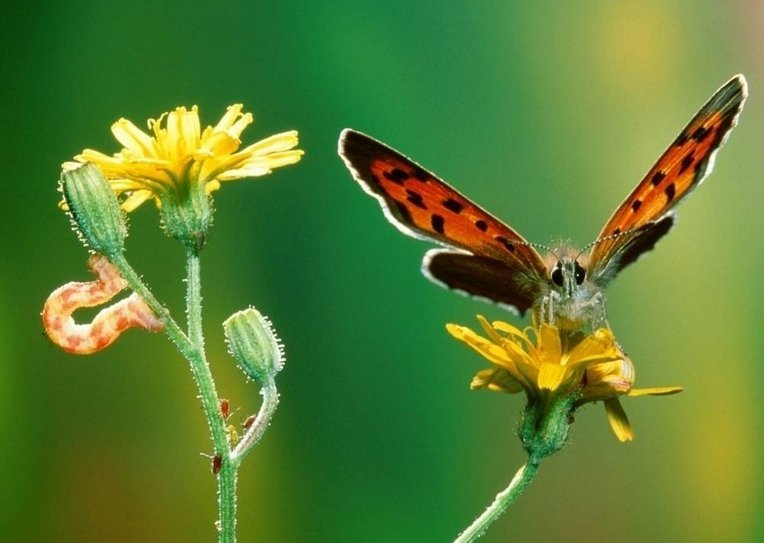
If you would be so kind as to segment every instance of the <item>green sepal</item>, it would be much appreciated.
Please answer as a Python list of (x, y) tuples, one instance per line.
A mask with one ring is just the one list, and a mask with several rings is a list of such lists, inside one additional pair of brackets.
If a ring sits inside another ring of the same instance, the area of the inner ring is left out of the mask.
[(182, 243), (186, 247), (198, 253), (206, 244), (207, 234), (212, 223), (213, 213), (212, 200), (206, 193), (203, 185), (186, 183), (179, 183), (176, 191), (170, 191), (159, 196), (161, 202), (160, 213), (163, 229), (166, 234)]
[(522, 414), (519, 426), (518, 433), (524, 448), (530, 457), (538, 461), (559, 451), (567, 442), (575, 408), (575, 401), (581, 396), (579, 392), (555, 397), (547, 402), (537, 398), (529, 402)]

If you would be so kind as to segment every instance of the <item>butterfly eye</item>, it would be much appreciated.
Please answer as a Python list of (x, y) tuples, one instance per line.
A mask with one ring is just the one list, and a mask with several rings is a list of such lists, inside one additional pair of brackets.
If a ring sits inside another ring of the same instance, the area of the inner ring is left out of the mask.
[(576, 260), (575, 265), (575, 280), (577, 285), (581, 285), (583, 283), (586, 276), (586, 271)]
[(558, 262), (550, 273), (550, 277), (553, 283), (561, 288), (563, 285), (563, 273), (561, 264)]

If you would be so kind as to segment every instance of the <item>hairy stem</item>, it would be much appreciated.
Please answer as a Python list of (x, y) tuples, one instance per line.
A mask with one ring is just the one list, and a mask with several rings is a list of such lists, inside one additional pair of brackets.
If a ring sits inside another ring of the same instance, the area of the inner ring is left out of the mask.
[(183, 356), (187, 359), (194, 355), (195, 348), (185, 333), (171, 316), (167, 308), (157, 300), (149, 289), (145, 286), (140, 277), (121, 253), (109, 256), (110, 261), (119, 269), (121, 276), (125, 279), (132, 290), (138, 294), (157, 316), (165, 322), (165, 332), (175, 345)]
[(197, 387), (214, 446), (214, 455), (220, 458), (220, 468), (217, 474), (219, 519), (217, 524), (219, 543), (234, 543), (236, 539), (235, 531), (236, 523), (236, 465), (231, 461), (229, 444), (224, 420), (220, 408), (220, 402), (204, 350), (204, 340), (202, 330), (202, 305), (199, 254), (194, 251), (189, 250), (187, 254), (187, 307), (188, 335), (182, 330), (170, 315), (168, 310), (157, 300), (122, 254), (109, 256), (112, 263), (119, 268), (121, 274), (128, 284), (165, 323), (165, 331), (183, 356), (188, 360), (192, 374)]
[(487, 529), (506, 509), (511, 504), (519, 497), (534, 478), (539, 465), (539, 461), (531, 458), (526, 464), (519, 469), (506, 489), (497, 494), (494, 500), (482, 514), (466, 529), (454, 540), (454, 543), (467, 543), (475, 541), (484, 534)]
[(204, 349), (204, 340), (202, 326), (202, 307), (200, 261), (198, 252), (189, 249), (187, 253), (187, 313), (188, 335), (197, 355), (189, 359), (191, 370), (197, 385), (205, 416), (207, 420), (215, 450), (215, 455), (220, 457), (221, 461), (220, 469), (217, 474), (219, 520), (218, 525), (219, 543), (233, 543), (236, 539), (235, 531), (236, 525), (236, 465), (232, 463), (230, 456), (230, 447), (223, 416), (220, 409), (220, 402)]
[(259, 441), (267, 429), (278, 405), (279, 398), (274, 379), (269, 379), (263, 385), (261, 389), (261, 393), (263, 400), (257, 415), (250, 427), (231, 453), (231, 462), (238, 467), (241, 463), (243, 459)]

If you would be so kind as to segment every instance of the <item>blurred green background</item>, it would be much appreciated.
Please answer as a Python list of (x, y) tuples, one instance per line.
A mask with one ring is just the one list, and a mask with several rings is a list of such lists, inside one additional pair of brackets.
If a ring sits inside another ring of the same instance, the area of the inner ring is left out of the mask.
[[(475, 313), (519, 322), (498, 308), (457, 296), (428, 283), (418, 271), (427, 244), (404, 237), (385, 221), (376, 202), (362, 192), (336, 155), (336, 136), (348, 125), (376, 136), (415, 158), (538, 243), (568, 238), (583, 246), (704, 101), (735, 72), (747, 75), (751, 94), (741, 120), (707, 184), (680, 211), (680, 224), (653, 254), (623, 274), (609, 289), (610, 321), (638, 369), (638, 386), (684, 385), (681, 396), (623, 400), (638, 435), (632, 444), (617, 443), (598, 404), (579, 411), (569, 447), (543, 464), (537, 481), (491, 530), (485, 541), (752, 541), (764, 539), (762, 361), (763, 190), (764, 8), (759, 1), (683, 1), (539, 3), (497, 1), (431, 4), (400, 1), (300, 2), (4, 2), (0, 8), (0, 167), (7, 192), (2, 200), (0, 276), (0, 537), (3, 541), (110, 542), (214, 541), (215, 485), (205, 456), (211, 446), (186, 363), (163, 336), (130, 331), (109, 349), (89, 357), (71, 357), (49, 344), (38, 316), (48, 292), (70, 280), (89, 280), (83, 251), (56, 204), (59, 164), (87, 146), (109, 153), (120, 150), (108, 127), (123, 115), (139, 125), (178, 105), (199, 105), (203, 124), (215, 124), (227, 105), (241, 101), (257, 120), (244, 134), (245, 144), (292, 127), (300, 131), (304, 160), (269, 177), (226, 185), (216, 196), (216, 222), (203, 262), (207, 346), (222, 397), (230, 397), (238, 423), (257, 407), (259, 396), (227, 358), (219, 322), (251, 303), (272, 318), (287, 347), (287, 365), (279, 380), (282, 403), (267, 436), (241, 469), (240, 541), (450, 541), (502, 489), (525, 458), (514, 432), (521, 398), (468, 390), (469, 379), (484, 363), (445, 333), (444, 322), (473, 324)], [(159, 231), (156, 210), (148, 204), (132, 215), (128, 256), (155, 290), (176, 312), (182, 312), (182, 251)]]

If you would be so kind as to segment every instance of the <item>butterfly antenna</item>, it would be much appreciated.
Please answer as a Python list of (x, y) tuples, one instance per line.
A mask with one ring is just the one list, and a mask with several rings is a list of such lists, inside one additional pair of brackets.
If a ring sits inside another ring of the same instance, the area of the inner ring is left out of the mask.
[(615, 233), (602, 237), (596, 239), (585, 246), (581, 250), (576, 257), (576, 259), (592, 247), (602, 242), (616, 239), (620, 237), (625, 235), (630, 234), (638, 230), (638, 227), (633, 227), (624, 231)]
[(557, 260), (560, 260), (560, 258), (553, 249), (549, 246), (543, 244), (530, 242), (525, 242), (524, 245), (527, 245), (536, 248), (542, 249), (547, 252), (552, 254)]

